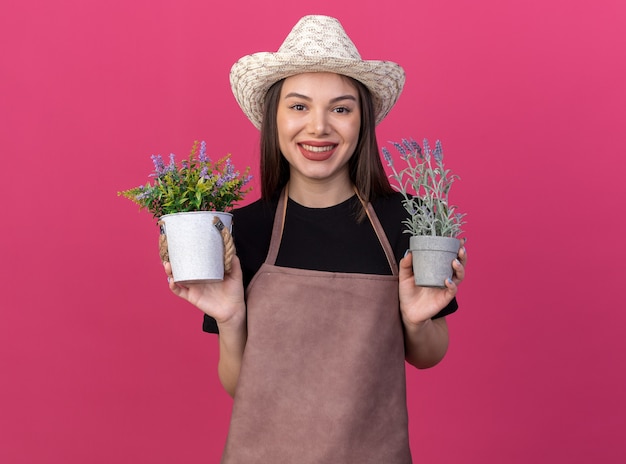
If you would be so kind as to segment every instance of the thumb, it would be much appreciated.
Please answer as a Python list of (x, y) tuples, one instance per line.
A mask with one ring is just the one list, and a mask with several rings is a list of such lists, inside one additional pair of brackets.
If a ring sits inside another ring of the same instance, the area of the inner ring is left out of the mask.
[(399, 276), (401, 280), (405, 278), (409, 277), (413, 275), (412, 264), (412, 254), (410, 250), (407, 250), (404, 256), (400, 261), (399, 266)]

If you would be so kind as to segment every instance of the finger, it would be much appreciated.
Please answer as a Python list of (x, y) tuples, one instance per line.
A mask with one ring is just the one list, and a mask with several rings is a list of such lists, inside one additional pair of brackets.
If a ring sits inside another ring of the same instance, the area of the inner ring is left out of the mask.
[(412, 255), (409, 249), (404, 256), (399, 263), (399, 268), (400, 278), (412, 275)]
[(457, 257), (460, 262), (463, 266), (465, 266), (467, 262), (467, 253), (465, 244), (466, 244), (467, 239), (463, 239), (457, 255)]
[(176, 283), (173, 278), (174, 277), (168, 276), (168, 284), (171, 291), (176, 295), (184, 299), (188, 299), (188, 293), (189, 289), (188, 288)]
[(164, 270), (165, 272), (168, 277), (169, 278), (173, 277), (171, 263), (166, 261), (163, 262)]
[(239, 280), (243, 279), (242, 278), (242, 271), (240, 261), (237, 255), (235, 253), (231, 258), (231, 267), (230, 271), (228, 275), (234, 279)]
[(168, 285), (171, 291), (180, 297), (184, 298), (188, 289), (176, 283), (173, 278), (172, 267), (170, 262), (164, 261), (163, 264), (167, 277)]
[(445, 284), (447, 292), (451, 295), (452, 298), (457, 294), (458, 288), (456, 284), (453, 279), (446, 279)]
[(452, 263), (453, 273), (453, 280), (455, 284), (462, 282), (465, 277), (465, 268), (459, 259), (455, 259)]

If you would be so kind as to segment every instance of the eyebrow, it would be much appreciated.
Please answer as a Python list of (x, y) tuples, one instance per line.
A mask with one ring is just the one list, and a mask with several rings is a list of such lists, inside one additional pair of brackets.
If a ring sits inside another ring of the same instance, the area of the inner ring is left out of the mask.
[[(357, 98), (355, 96), (348, 94), (340, 96), (334, 98), (330, 100), (331, 103), (335, 103), (340, 101), (347, 100), (357, 101)], [(291, 92), (284, 96), (285, 99), (290, 98), (298, 98), (310, 101), (312, 100), (311, 97), (295, 92)]]

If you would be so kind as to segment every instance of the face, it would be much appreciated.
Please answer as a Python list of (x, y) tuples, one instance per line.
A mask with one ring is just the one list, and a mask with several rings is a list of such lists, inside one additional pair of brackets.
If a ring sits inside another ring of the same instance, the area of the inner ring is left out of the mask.
[(306, 73), (288, 77), (283, 83), (277, 111), (277, 124), (280, 149), (290, 166), (290, 182), (326, 182), (330, 181), (349, 182), (348, 162), (355, 150), (358, 141), (361, 116), (359, 99), (357, 90), (347, 77), (331, 73)]

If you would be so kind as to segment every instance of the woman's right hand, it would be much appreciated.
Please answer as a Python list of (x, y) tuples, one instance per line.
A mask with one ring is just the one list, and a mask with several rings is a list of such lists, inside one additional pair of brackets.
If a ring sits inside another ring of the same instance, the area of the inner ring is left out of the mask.
[(168, 261), (163, 263), (171, 291), (178, 296), (190, 302), (209, 316), (214, 318), (219, 325), (227, 324), (233, 320), (240, 320), (245, 317), (245, 302), (241, 266), (238, 258), (235, 254), (232, 259), (232, 267), (230, 273), (225, 273), (223, 281), (181, 285), (174, 282), (172, 275), (171, 265)]

